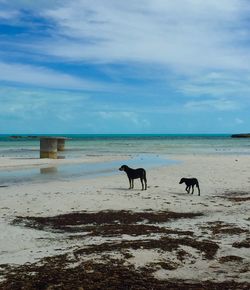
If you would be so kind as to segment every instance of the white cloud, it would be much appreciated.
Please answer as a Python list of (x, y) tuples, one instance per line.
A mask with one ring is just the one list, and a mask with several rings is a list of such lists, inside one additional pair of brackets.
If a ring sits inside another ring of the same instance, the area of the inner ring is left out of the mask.
[(104, 89), (104, 85), (97, 82), (93, 82), (77, 77), (40, 66), (40, 67), (32, 65), (27, 65), (16, 63), (8, 63), (0, 61), (0, 81), (14, 82), (19, 83), (33, 85), (40, 87), (60, 88), (65, 89), (74, 89), (97, 90)]
[(104, 120), (112, 120), (117, 122), (118, 121), (122, 123), (132, 124), (137, 127), (141, 127), (143, 128), (150, 127), (150, 122), (146, 119), (141, 117), (138, 113), (130, 111), (101, 111), (96, 113)]
[[(131, 63), (161, 66), (179, 73), (195, 75), (209, 71), (226, 70), (234, 73), (240, 70), (250, 71), (250, 55), (248, 47), (245, 45), (249, 38), (248, 26), (246, 22), (250, 11), (250, 2), (245, 0), (212, 0), (208, 1), (196, 0), (132, 0), (126, 1), (108, 0), (104, 1), (99, 0), (51, 1), (39, 1), (13, 0), (4, 11), (11, 11), (10, 7), (21, 14), (21, 8), (30, 9), (37, 16), (46, 18), (53, 23), (47, 31), (47, 36), (36, 39), (14, 44), (22, 50), (28, 50), (32, 53), (36, 52), (43, 56), (58, 57), (58, 61), (64, 61), (104, 63)], [(191, 85), (185, 88), (190, 91), (201, 90), (197, 85), (192, 86), (192, 80)]]
[(243, 120), (239, 118), (235, 118), (236, 125), (237, 124), (243, 124), (245, 122)]
[(213, 99), (211, 100), (204, 100), (190, 101), (185, 104), (184, 107), (187, 110), (209, 111), (213, 110), (222, 111), (230, 111), (239, 109), (242, 106), (236, 102), (231, 100), (221, 99)]
[(53, 35), (57, 37), (48, 41), (43, 48), (49, 55), (76, 60), (84, 60), (103, 63), (114, 62), (135, 62), (164, 64), (178, 70), (191, 71), (195, 69), (209, 69), (213, 68), (228, 69), (250, 69), (250, 64), (245, 60), (249, 58), (249, 50), (240, 45), (241, 41), (247, 40), (246, 30), (243, 25), (249, 9), (249, 3), (244, 0), (227, 0), (215, 1), (187, 0), (165, 1), (157, 0), (135, 1), (122, 1), (110, 0), (106, 1), (94, 0), (90, 2), (86, 0), (67, 1), (60, 7), (43, 11), (43, 15), (56, 23), (56, 28)]
[(108, 0), (82, 0), (68, 1), (64, 0), (44, 1), (13, 0), (8, 6), (22, 13), (21, 7), (32, 10), (34, 15), (48, 19), (52, 24), (47, 32), (47, 37), (29, 43), (25, 42), (26, 49), (50, 56), (72, 61), (82, 61), (102, 63), (127, 62), (163, 65), (178, 71), (191, 73), (202, 70), (219, 69), (235, 70), (244, 69), (250, 70), (249, 49), (245, 45), (249, 38), (248, 26), (246, 22), (250, 11), (250, 3), (246, 0), (212, 0), (208, 1), (196, 0), (130, 0), (126, 1)]
[(210, 96), (218, 98), (228, 97), (237, 98), (247, 99), (250, 94), (250, 85), (249, 80), (250, 76), (250, 72), (238, 72), (237, 74), (228, 72), (227, 71), (221, 72), (211, 72), (213, 71), (198, 75), (192, 76), (188, 79), (178, 83), (178, 90), (188, 96), (198, 96), (196, 97), (205, 96)]
[(70, 115), (72, 115), (85, 106), (89, 99), (89, 95), (78, 93), (74, 93), (71, 91), (55, 90), (51, 91), (42, 89), (34, 89), (6, 87), (1, 86), (0, 91), (0, 101), (1, 99), (0, 113), (1, 117), (8, 117), (20, 119), (44, 118), (48, 115), (55, 116), (62, 119), (68, 119)]
[(4, 10), (6, 11), (0, 11), (0, 19), (3, 20), (8, 20), (13, 19), (17, 17), (18, 17), (19, 13), (18, 11), (8, 10)]
[(0, 4), (3, 4), (2, 9), (20, 9), (28, 9), (36, 11), (41, 11), (41, 9), (46, 9), (54, 7), (58, 7), (59, 4), (63, 2), (63, 0), (38, 0), (34, 1), (30, 0), (10, 0), (12, 1), (6, 0), (0, 0)]
[[(99, 116), (111, 120), (123, 116), (135, 124), (143, 122), (147, 123), (147, 119), (139, 118), (141, 112), (177, 112), (183, 110), (183, 98), (178, 99), (179, 95), (186, 96), (184, 110), (210, 110), (225, 111), (236, 110), (249, 104), (250, 86), (250, 52), (248, 43), (249, 35), (247, 20), (250, 10), (250, 2), (245, 0), (143, 0), (130, 0), (126, 1), (106, 0), (42, 1), (15, 0), (4, 1), (6, 9), (0, 11), (0, 17), (16, 17), (25, 27), (25, 18), (21, 16), (24, 10), (32, 11), (26, 24), (30, 27), (33, 17), (38, 17), (47, 29), (37, 36), (33, 34), (29, 41), (19, 35), (17, 41), (7, 38), (2, 40), (9, 42), (13, 52), (21, 54), (25, 57), (19, 58), (24, 62), (28, 54), (32, 54), (32, 61), (44, 62), (44, 66), (30, 65), (0, 61), (0, 80), (3, 81), (40, 87), (84, 90), (121, 92), (125, 95), (147, 95), (156, 96), (157, 100), (151, 101), (135, 108), (139, 115), (134, 115), (130, 110), (133, 105), (127, 103), (122, 109), (113, 95), (114, 108), (119, 114), (101, 108), (103, 103), (91, 110), (100, 112)], [(77, 64), (77, 74), (85, 64), (103, 64), (95, 67), (94, 76), (96, 71), (102, 76), (114, 78), (116, 83), (125, 81), (122, 90), (112, 84), (106, 85), (68, 73), (46, 67), (51, 59), (55, 65), (64, 63)], [(124, 71), (119, 67), (107, 66), (106, 74), (99, 72), (109, 63), (126, 65)], [(130, 86), (129, 78), (135, 80), (147, 80), (145, 86), (135, 84)], [(60, 115), (70, 119), (72, 114), (66, 110)], [(172, 100), (171, 89), (176, 93), (176, 101)], [(167, 102), (160, 102), (161, 95), (166, 96)]]

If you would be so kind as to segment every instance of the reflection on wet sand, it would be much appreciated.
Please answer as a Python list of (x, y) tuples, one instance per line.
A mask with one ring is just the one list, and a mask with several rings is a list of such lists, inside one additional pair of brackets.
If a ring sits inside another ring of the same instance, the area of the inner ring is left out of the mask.
[(67, 158), (63, 155), (59, 155), (58, 154), (57, 159), (65, 159)]
[(171, 164), (177, 162), (172, 160), (168, 160), (156, 155), (146, 155), (140, 154), (133, 158), (120, 160), (116, 160), (97, 162), (84, 162), (80, 163), (58, 164), (60, 163), (52, 164), (45, 164), (42, 166), (36, 167), (18, 168), (11, 170), (0, 170), (0, 177), (1, 185), (7, 185), (15, 183), (34, 182), (43, 182), (46, 180), (48, 181), (58, 179), (70, 180), (73, 178), (87, 178), (92, 177), (112, 175), (119, 174), (118, 168), (123, 164), (126, 164), (133, 167), (139, 167), (143, 165), (146, 168)]
[(58, 172), (58, 168), (56, 167), (47, 167), (45, 168), (40, 168), (40, 173), (42, 174), (46, 174), (57, 173)]

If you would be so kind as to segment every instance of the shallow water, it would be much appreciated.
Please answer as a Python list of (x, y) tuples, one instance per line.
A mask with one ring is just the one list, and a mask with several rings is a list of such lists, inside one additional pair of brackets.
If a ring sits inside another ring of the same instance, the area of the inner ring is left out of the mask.
[[(63, 135), (72, 139), (66, 141), (65, 152), (64, 151), (65, 158), (76, 158), (88, 154), (140, 154), (144, 153), (155, 154), (201, 154), (205, 153), (220, 154), (250, 154), (250, 138), (242, 139), (237, 139), (233, 138), (229, 135)], [(9, 135), (0, 135), (0, 156), (7, 156), (36, 158), (39, 157), (39, 139), (21, 137), (16, 139), (11, 138)]]
[(108, 162), (90, 163), (70, 164), (46, 167), (42, 166), (34, 168), (16, 169), (7, 171), (3, 170), (0, 171), (0, 185), (8, 185), (17, 183), (32, 182), (44, 182), (54, 180), (72, 180), (72, 178), (93, 178), (99, 176), (105, 176), (117, 174), (122, 174), (118, 169), (122, 164), (126, 164), (132, 167), (144, 167), (145, 169), (172, 164), (177, 162), (177, 161), (165, 159), (155, 155), (142, 154), (130, 159), (125, 160)]

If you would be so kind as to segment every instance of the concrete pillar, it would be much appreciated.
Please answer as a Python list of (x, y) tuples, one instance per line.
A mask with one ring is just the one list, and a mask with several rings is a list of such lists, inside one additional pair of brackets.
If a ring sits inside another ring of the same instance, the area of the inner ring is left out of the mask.
[(65, 147), (65, 139), (58, 139), (57, 142), (58, 140), (57, 145), (57, 150), (60, 151), (64, 151)]
[(58, 143), (56, 138), (40, 138), (40, 158), (46, 158), (57, 159), (57, 143)]

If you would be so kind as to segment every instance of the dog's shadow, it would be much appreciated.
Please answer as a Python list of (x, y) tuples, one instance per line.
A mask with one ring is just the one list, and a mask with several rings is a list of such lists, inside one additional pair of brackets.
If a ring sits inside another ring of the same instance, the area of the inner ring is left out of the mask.
[(193, 194), (188, 194), (185, 192), (168, 192), (169, 194), (181, 196), (186, 196), (191, 195)]
[(126, 191), (133, 191), (133, 189), (124, 188), (120, 187), (121, 188), (116, 187), (118, 188), (113, 187), (111, 188), (110, 186), (109, 188), (105, 188), (103, 189), (113, 190)]

